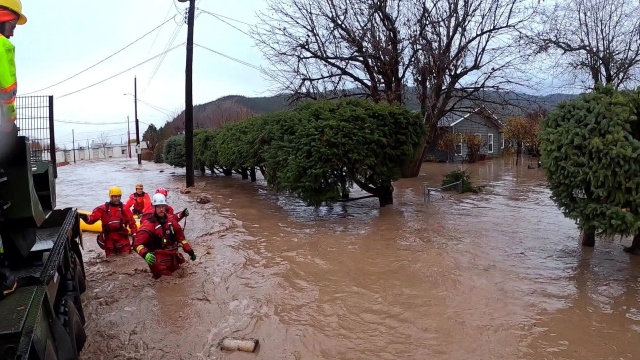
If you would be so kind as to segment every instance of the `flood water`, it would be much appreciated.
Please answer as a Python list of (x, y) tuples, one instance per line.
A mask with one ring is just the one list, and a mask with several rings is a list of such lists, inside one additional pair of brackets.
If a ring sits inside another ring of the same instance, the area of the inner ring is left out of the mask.
[[(177, 192), (184, 183), (184, 170), (158, 164), (129, 161), (84, 162), (59, 168), (58, 207), (72, 206), (89, 210), (107, 201), (108, 187), (118, 184), (127, 195), (139, 181), (149, 192), (162, 185), (169, 190), (169, 201), (177, 211), (189, 208), (191, 215), (186, 221), (186, 234), (199, 258), (177, 276), (153, 280), (144, 261), (137, 254), (106, 260), (95, 244), (95, 234), (85, 233), (84, 253), (89, 287), (84, 297), (88, 339), (82, 359), (632, 359), (640, 358), (640, 258), (622, 252), (631, 239), (598, 240), (594, 250), (580, 247), (578, 228), (561, 214), (550, 199), (542, 171), (498, 160), (463, 166), (471, 172), (474, 183), (487, 186), (481, 194), (437, 193), (424, 205), (422, 182), (438, 187), (443, 175), (460, 165), (424, 164), (420, 177), (396, 182), (395, 205), (380, 209), (375, 198), (316, 209), (305, 207), (293, 198), (271, 194), (262, 183), (253, 184), (238, 177), (196, 177), (196, 188), (187, 196)], [(224, 336), (258, 338), (261, 344), (257, 353), (221, 352), (216, 345)], [(201, 205), (194, 201), (202, 193), (213, 197), (211, 204)]]

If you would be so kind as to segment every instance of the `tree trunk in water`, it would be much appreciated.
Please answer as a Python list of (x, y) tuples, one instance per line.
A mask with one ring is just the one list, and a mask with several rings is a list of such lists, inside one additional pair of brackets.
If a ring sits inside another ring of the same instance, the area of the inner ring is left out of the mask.
[(249, 177), (248, 173), (248, 169), (246, 167), (242, 167), (241, 170), (241, 174), (242, 180), (247, 180)]
[(582, 231), (582, 245), (588, 247), (594, 247), (595, 245), (595, 230), (591, 228), (583, 228)]
[(205, 166), (200, 166), (200, 170), (201, 176), (205, 176), (206, 174), (206, 170)]
[(380, 207), (382, 207), (393, 204), (393, 187), (389, 185), (390, 186), (384, 186), (377, 189), (377, 194), (376, 195), (378, 196), (379, 202)]
[(631, 246), (627, 247), (624, 248), (624, 251), (633, 254), (639, 254), (640, 252), (640, 233), (639, 233), (634, 236)]
[(519, 141), (517, 144), (516, 157), (516, 166), (518, 166), (522, 151), (522, 145)]
[(343, 174), (341, 177), (340, 181), (341, 185), (341, 199), (344, 200), (349, 199), (349, 189), (348, 189), (346, 176)]
[(256, 171), (255, 167), (252, 166), (249, 171), (251, 182), (256, 182)]
[(223, 170), (222, 171), (225, 176), (232, 176), (233, 174), (233, 170), (228, 168), (223, 168)]
[(405, 167), (402, 171), (401, 178), (411, 178), (416, 177), (419, 175), (422, 164), (427, 153), (428, 147), (429, 144), (425, 141), (425, 144), (420, 148), (416, 152), (409, 166)]

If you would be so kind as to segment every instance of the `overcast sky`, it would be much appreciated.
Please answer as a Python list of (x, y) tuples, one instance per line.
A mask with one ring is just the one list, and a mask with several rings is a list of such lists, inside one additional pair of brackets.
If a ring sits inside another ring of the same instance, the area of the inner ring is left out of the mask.
[[(143, 65), (88, 89), (64, 96), (110, 77), (161, 53), (166, 49), (186, 42), (187, 29), (182, 20), (186, 5), (175, 0), (116, 0), (105, 2), (78, 0), (53, 1), (23, 0), (24, 12), (28, 19), (27, 24), (18, 27), (12, 40), (16, 47), (16, 56), (19, 96), (38, 91), (35, 95), (54, 95), (57, 144), (71, 146), (71, 129), (76, 131), (76, 143), (100, 137), (102, 131), (110, 133), (112, 143), (126, 142), (127, 116), (130, 116), (132, 137), (135, 138), (133, 97), (124, 93), (134, 93), (134, 76), (137, 76), (139, 104), (138, 113), (141, 135), (150, 122), (160, 126), (175, 112), (184, 109), (185, 46), (180, 46), (166, 55), (155, 75), (151, 77), (160, 58), (152, 60)], [(264, 95), (270, 85), (257, 70), (199, 47), (194, 47), (194, 75), (193, 84), (194, 104), (205, 103), (225, 95), (236, 94), (250, 96)], [(205, 13), (197, 11), (194, 36), (195, 43), (254, 65), (264, 65), (261, 54), (249, 36)], [(255, 12), (264, 8), (264, 0), (249, 0), (222, 2), (207, 0), (198, 0), (198, 8), (250, 23), (256, 23)], [(99, 65), (61, 84), (47, 88), (102, 60), (166, 21), (162, 27)], [(232, 24), (248, 32), (248, 26), (239, 23)], [(176, 30), (177, 34), (173, 43), (169, 45)], [(143, 102), (162, 108), (154, 109)], [(88, 124), (69, 124), (62, 121), (81, 123)], [(106, 126), (100, 123), (120, 123)]]
[[(176, 0), (113, 0), (108, 3), (82, 0), (49, 1), (37, 0), (23, 0), (24, 12), (28, 19), (27, 24), (18, 27), (12, 40), (16, 47), (16, 57), (19, 95), (55, 95), (56, 144), (71, 148), (72, 128), (76, 134), (76, 144), (99, 139), (103, 132), (109, 134), (111, 143), (126, 143), (127, 115), (131, 120), (131, 138), (135, 138), (134, 107), (133, 94), (134, 75), (138, 77), (140, 136), (150, 123), (160, 126), (184, 108), (184, 86), (186, 27), (183, 18), (187, 5)], [(265, 0), (220, 1), (197, 0), (195, 28), (195, 43), (239, 60), (235, 61), (200, 47), (194, 46), (194, 79), (193, 83), (194, 105), (205, 103), (226, 95), (265, 96), (272, 86), (254, 66), (269, 66), (247, 33), (250, 27), (242, 23), (256, 24), (256, 12), (266, 8)], [(166, 21), (160, 28), (124, 50), (85, 72), (57, 85), (52, 86), (103, 60)], [(540, 87), (538, 93), (558, 92), (552, 83), (558, 74), (546, 77), (547, 85)], [(227, 20), (239, 29), (234, 28), (203, 11), (208, 11), (241, 21)], [(177, 45), (176, 49), (131, 70), (126, 70)]]

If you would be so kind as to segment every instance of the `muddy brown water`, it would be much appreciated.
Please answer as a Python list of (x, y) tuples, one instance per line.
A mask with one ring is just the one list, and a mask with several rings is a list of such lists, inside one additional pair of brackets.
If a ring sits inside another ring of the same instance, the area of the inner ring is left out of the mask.
[[(513, 166), (510, 161), (497, 160), (466, 166), (477, 183), (488, 187), (478, 195), (434, 194), (429, 205), (423, 203), (422, 182), (437, 186), (445, 173), (458, 165), (424, 164), (420, 177), (396, 182), (395, 205), (380, 210), (373, 199), (315, 209), (306, 207), (290, 197), (273, 195), (261, 183), (253, 184), (235, 177), (197, 177), (193, 194), (181, 195), (178, 190), (184, 182), (184, 171), (166, 165), (128, 161), (85, 162), (59, 168), (58, 207), (72, 206), (89, 210), (106, 201), (108, 186), (119, 185), (128, 195), (138, 181), (150, 192), (161, 185), (169, 189), (169, 202), (178, 210), (190, 208), (185, 230), (199, 258), (187, 264), (180, 275), (153, 281), (143, 260), (137, 254), (106, 260), (95, 244), (95, 234), (84, 233), (88, 290), (84, 296), (88, 339), (82, 359), (637, 359), (640, 355), (640, 259), (620, 251), (629, 239), (599, 240), (595, 249), (582, 249), (577, 228), (559, 212), (550, 199), (541, 170)], [(255, 354), (220, 352), (216, 343), (225, 336), (258, 338), (262, 344)], [(206, 206), (195, 203), (196, 196), (208, 193), (214, 201)]]

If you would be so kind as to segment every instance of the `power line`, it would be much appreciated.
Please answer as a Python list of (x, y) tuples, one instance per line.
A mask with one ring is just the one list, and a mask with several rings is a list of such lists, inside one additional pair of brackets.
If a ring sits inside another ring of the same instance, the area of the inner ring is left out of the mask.
[(150, 61), (161, 56), (166, 53), (170, 52), (181, 46), (185, 44), (184, 42), (177, 45), (172, 48), (161, 53), (140, 63), (129, 68), (121, 72), (100, 81), (93, 84), (72, 92), (65, 94), (61, 96), (57, 97), (59, 99), (82, 91), (92, 87), (100, 84), (120, 75), (125, 73)]
[[(231, 27), (248, 36), (251, 37), (251, 35), (245, 31), (234, 25), (223, 19), (223, 17), (228, 18), (228, 17), (213, 13), (205, 10), (199, 9), (202, 12), (207, 14), (215, 18)], [(233, 20), (240, 22), (247, 25), (251, 26), (250, 24), (242, 22), (238, 20), (232, 19)]]
[(201, 8), (199, 8), (197, 9), (207, 14), (211, 15), (215, 17), (224, 18), (233, 21), (250, 26), (255, 26), (255, 24), (252, 24), (236, 19), (223, 15), (211, 12)]
[(73, 124), (82, 125), (106, 125), (127, 124), (127, 122), (126, 121), (122, 122), (103, 122), (99, 123), (91, 122), (86, 122), (74, 121), (62, 120), (54, 119), (54, 122), (57, 123)]
[(172, 19), (168, 19), (153, 29), (137, 39), (127, 45), (116, 52), (103, 59), (91, 66), (67, 78), (52, 85), (43, 88), (38, 90), (23, 94), (23, 95), (27, 95), (39, 92), (50, 88), (58, 85), (76, 77), (77, 76), (91, 69), (109, 59), (121, 52), (142, 39), (153, 32), (158, 29), (171, 20)]
[(171, 115), (168, 110), (166, 111), (152, 104), (139, 100), (137, 101), (139, 101), (143, 104), (154, 110), (155, 110), (165, 115), (170, 116), (172, 116)]
[[(158, 31), (155, 36), (153, 41), (146, 54), (145, 57), (149, 56), (149, 54), (151, 51), (157, 40), (158, 36), (161, 33)], [(173, 4), (170, 4), (168, 9), (164, 17), (166, 21), (171, 20), (171, 18), (167, 18), (173, 6)], [(175, 15), (172, 17), (175, 18)]]
[[(143, 96), (146, 92), (146, 91), (153, 80), (163, 62), (166, 57), (166, 53), (161, 57), (159, 58), (153, 69), (145, 87), (142, 92)], [(171, 46), (172, 46), (176, 39), (183, 24), (181, 24), (175, 28), (169, 40), (165, 46), (163, 51), (165, 51)]]
[(249, 63), (244, 61), (225, 54), (215, 50), (209, 48), (198, 44), (194, 44), (194, 45), (207, 50), (216, 54), (224, 57), (241, 64), (259, 71), (266, 74), (264, 70), (260, 67)]

